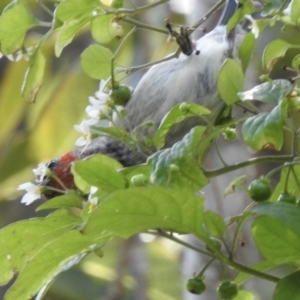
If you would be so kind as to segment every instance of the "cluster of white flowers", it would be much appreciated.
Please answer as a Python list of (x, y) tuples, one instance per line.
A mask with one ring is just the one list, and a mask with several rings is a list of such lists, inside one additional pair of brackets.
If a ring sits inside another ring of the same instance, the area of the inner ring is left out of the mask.
[[(30, 48), (23, 49), (15, 52), (15, 53), (7, 55), (4, 56), (6, 57), (11, 61), (12, 61), (16, 62), (21, 60), (22, 59), (28, 61), (33, 52), (33, 47), (28, 47)], [(4, 55), (0, 52), (0, 57), (1, 59)]]
[[(25, 204), (26, 205), (28, 205), (37, 200), (41, 198), (43, 186), (36, 185), (30, 182), (27, 182), (22, 184), (17, 187), (17, 190), (25, 190), (26, 194), (22, 197), (21, 202)], [(37, 168), (32, 170), (36, 177), (37, 182), (42, 182), (44, 178), (44, 177), (48, 175), (50, 170), (48, 168), (46, 164), (40, 163)]]
[(107, 93), (103, 92), (104, 86), (105, 88), (106, 82), (104, 81), (100, 81), (99, 89), (94, 96), (89, 97), (90, 104), (86, 108), (86, 112), (90, 119), (86, 120), (85, 119), (78, 125), (74, 125), (75, 130), (82, 134), (82, 135), (75, 143), (76, 146), (81, 147), (85, 147), (90, 144), (93, 137), (94, 132), (92, 127), (99, 125), (99, 120), (111, 120), (112, 115), (113, 111), (113, 102), (110, 97)]
[[(84, 148), (90, 144), (94, 134), (95, 134), (94, 126), (99, 126), (99, 120), (111, 120), (114, 106), (113, 102), (108, 94), (103, 91), (106, 83), (103, 81), (100, 82), (99, 90), (96, 92), (94, 97), (89, 97), (90, 105), (87, 105), (86, 112), (90, 119), (86, 120), (85, 119), (78, 125), (74, 125), (75, 130), (82, 134), (75, 143), (76, 146)], [(36, 185), (30, 182), (22, 184), (18, 186), (17, 190), (25, 190), (26, 194), (22, 198), (21, 203), (28, 205), (37, 200), (41, 198), (42, 193), (45, 187), (40, 185)], [(37, 184), (42, 183), (45, 176), (49, 176), (50, 169), (44, 164), (39, 164), (37, 168), (32, 170), (35, 175)], [(88, 200), (90, 204), (90, 210), (92, 210), (96, 207), (99, 199), (93, 196), (96, 192), (98, 188), (92, 187)], [(1, 52), (0, 55), (1, 58)]]

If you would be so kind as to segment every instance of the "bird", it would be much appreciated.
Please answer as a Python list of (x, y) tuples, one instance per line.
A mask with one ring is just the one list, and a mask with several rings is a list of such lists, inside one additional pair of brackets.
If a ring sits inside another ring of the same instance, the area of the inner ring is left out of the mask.
[[(168, 23), (167, 28), (176, 39), (182, 51), (178, 58), (174, 58), (152, 66), (145, 74), (138, 83), (125, 107), (127, 117), (125, 122), (120, 116), (114, 117), (114, 123), (117, 127), (121, 127), (129, 132), (132, 128), (136, 129), (138, 140), (143, 140), (143, 137), (152, 138), (157, 130), (162, 119), (174, 106), (183, 102), (191, 102), (202, 105), (209, 109), (211, 113), (208, 117), (210, 123), (214, 124), (226, 106), (224, 101), (219, 97), (217, 89), (217, 78), (219, 70), (227, 58), (237, 59), (237, 51), (244, 35), (243, 31), (227, 32), (226, 25), (236, 10), (239, 4), (234, 0), (228, 0), (218, 25), (211, 31), (195, 41), (190, 40), (188, 30), (182, 29), (180, 33), (176, 33)], [(105, 154), (117, 160), (125, 167), (131, 166), (143, 163), (147, 160), (147, 156), (138, 149), (132, 149), (120, 141), (109, 137), (97, 137), (83, 149), (75, 149), (47, 163), (47, 168), (69, 189), (77, 189), (70, 169), (74, 161), (83, 159), (97, 153)], [(178, 141), (194, 127), (203, 124), (203, 120), (195, 115), (173, 126), (166, 137), (165, 147), (170, 147)], [(55, 178), (47, 176), (37, 176), (36, 181), (37, 185), (59, 188), (60, 184)], [(58, 193), (46, 189), (44, 195), (48, 198), (56, 197)], [(153, 126), (141, 126), (144, 122), (151, 121)]]

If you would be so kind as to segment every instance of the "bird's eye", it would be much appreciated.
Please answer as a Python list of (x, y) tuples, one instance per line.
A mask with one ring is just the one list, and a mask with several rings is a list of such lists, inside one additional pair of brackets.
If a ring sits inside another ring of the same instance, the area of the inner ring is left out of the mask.
[(46, 164), (47, 168), (51, 170), (52, 172), (54, 169), (57, 165), (57, 161), (56, 160), (52, 160), (50, 161)]

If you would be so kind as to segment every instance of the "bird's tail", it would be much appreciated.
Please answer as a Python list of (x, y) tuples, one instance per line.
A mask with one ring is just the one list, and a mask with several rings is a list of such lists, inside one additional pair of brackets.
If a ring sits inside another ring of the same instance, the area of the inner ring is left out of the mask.
[(235, 12), (238, 6), (236, 0), (228, 0), (228, 1), (224, 10), (221, 17), (218, 25), (227, 25), (228, 22)]

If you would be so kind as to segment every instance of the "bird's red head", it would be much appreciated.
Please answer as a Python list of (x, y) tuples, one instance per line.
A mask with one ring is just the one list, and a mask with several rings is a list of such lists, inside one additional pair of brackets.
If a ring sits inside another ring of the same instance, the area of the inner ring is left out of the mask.
[[(41, 186), (50, 187), (59, 190), (72, 189), (76, 189), (76, 186), (74, 182), (74, 177), (71, 171), (71, 167), (73, 162), (81, 158), (76, 152), (72, 151), (65, 154), (59, 158), (49, 161), (45, 166), (51, 171), (52, 175), (47, 176), (43, 176), (37, 175), (36, 178), (36, 183)], [(51, 198), (60, 195), (60, 193), (49, 189), (44, 192), (45, 198)]]

